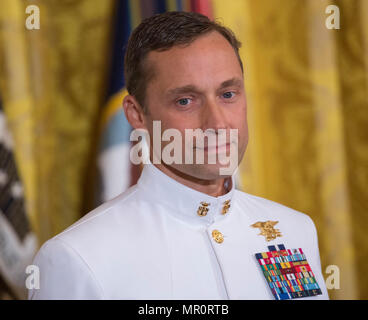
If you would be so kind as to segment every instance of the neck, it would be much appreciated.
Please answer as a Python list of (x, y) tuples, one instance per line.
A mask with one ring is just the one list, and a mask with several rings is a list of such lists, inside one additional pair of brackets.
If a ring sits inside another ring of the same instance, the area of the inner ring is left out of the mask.
[[(215, 197), (221, 196), (227, 193), (232, 187), (232, 181), (230, 177), (223, 178), (210, 180), (205, 180), (194, 177), (181, 172), (174, 168), (164, 164), (154, 164), (156, 168), (157, 168), (168, 176), (180, 183), (190, 188), (208, 195)], [(228, 181), (228, 184), (224, 183)]]

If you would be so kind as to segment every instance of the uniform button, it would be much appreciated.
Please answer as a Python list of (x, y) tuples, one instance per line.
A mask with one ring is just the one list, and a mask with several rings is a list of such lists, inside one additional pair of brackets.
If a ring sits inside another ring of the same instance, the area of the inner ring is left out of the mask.
[(223, 236), (221, 232), (217, 230), (213, 230), (212, 232), (212, 236), (214, 240), (218, 243), (222, 243), (224, 240)]

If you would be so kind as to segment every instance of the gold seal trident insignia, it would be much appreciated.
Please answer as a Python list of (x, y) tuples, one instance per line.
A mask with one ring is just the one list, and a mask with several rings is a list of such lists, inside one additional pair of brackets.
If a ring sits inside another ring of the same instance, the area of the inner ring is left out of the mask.
[(254, 228), (259, 228), (261, 232), (259, 235), (261, 235), (265, 236), (266, 240), (266, 241), (270, 241), (276, 239), (276, 237), (281, 237), (282, 235), (279, 229), (275, 229), (274, 226), (279, 222), (277, 221), (267, 221), (263, 222), (257, 222), (254, 224), (250, 226)]

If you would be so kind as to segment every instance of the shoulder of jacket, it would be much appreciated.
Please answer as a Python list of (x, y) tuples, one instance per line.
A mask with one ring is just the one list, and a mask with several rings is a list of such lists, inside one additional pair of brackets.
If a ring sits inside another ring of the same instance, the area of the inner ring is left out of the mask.
[[(82, 299), (86, 298), (91, 299), (99, 299), (104, 297), (103, 289), (89, 265), (77, 251), (71, 246), (59, 238), (55, 237), (50, 239), (43, 244), (33, 260), (32, 264), (38, 267), (41, 278), (41, 282), (39, 288), (29, 289), (28, 296), (29, 299)], [(86, 291), (80, 290), (76, 290), (76, 285), (79, 288), (83, 287)]]
[(62, 245), (57, 242), (59, 240), (77, 253), (80, 252), (81, 248), (88, 247), (93, 243), (99, 243), (99, 240), (106, 230), (114, 230), (114, 226), (116, 226), (116, 217), (118, 217), (133, 216), (128, 214), (133, 211), (128, 209), (132, 202), (136, 197), (133, 196), (137, 192), (136, 186), (133, 186), (116, 197), (104, 203), (88, 213), (80, 219), (44, 243), (44, 244), (41, 248), (43, 252), (49, 246), (56, 247), (62, 249)]
[(263, 214), (269, 214), (270, 218), (275, 215), (281, 218), (291, 219), (299, 223), (305, 224), (314, 228), (314, 223), (310, 216), (305, 213), (296, 210), (272, 200), (267, 199), (259, 196), (253, 195), (236, 189), (236, 195), (238, 200), (245, 206), (249, 206), (259, 210), (262, 210)]
[(115, 209), (123, 207), (128, 205), (130, 201), (133, 197), (132, 197), (137, 191), (136, 184), (128, 189), (124, 192), (112, 199), (102, 204), (88, 213), (54, 237), (63, 238), (64, 234), (69, 233), (76, 229), (85, 225), (92, 225), (100, 222), (100, 218), (104, 220), (109, 218), (105, 215)]

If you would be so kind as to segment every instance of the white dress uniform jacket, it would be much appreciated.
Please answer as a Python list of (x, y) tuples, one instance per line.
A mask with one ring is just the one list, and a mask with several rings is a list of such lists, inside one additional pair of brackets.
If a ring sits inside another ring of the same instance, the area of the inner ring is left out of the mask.
[[(274, 299), (260, 266), (255, 257), (255, 253), (268, 251), (267, 246), (283, 243), (287, 249), (302, 248), (322, 291), (322, 295), (297, 299), (329, 299), (321, 270), (316, 229), (312, 220), (306, 215), (272, 201), (242, 192), (234, 189), (234, 178), (231, 190), (223, 196), (213, 197), (184, 186), (162, 172), (153, 165), (145, 165), (138, 183), (117, 197), (92, 211), (60, 234), (49, 240), (41, 248), (32, 263), (40, 268), (40, 288), (29, 290), (29, 299)], [(282, 236), (268, 242), (260, 233), (260, 229), (251, 227), (256, 221), (276, 221)], [(208, 203), (208, 212), (203, 217), (197, 214), (202, 201)], [(223, 242), (216, 242), (212, 234), (217, 229), (223, 237)], [(226, 213), (222, 214), (224, 203), (227, 199), (230, 206)]]

